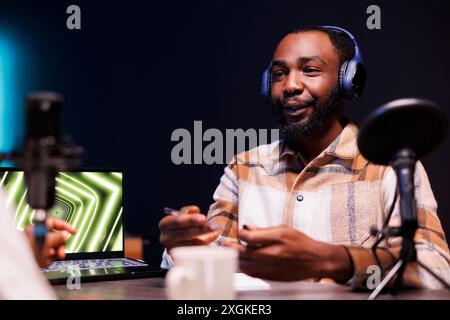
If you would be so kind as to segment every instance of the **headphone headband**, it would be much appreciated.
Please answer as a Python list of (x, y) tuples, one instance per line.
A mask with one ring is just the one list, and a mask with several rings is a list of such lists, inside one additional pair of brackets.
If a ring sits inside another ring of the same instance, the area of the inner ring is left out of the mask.
[(335, 26), (331, 26), (325, 25), (323, 26), (319, 26), (326, 29), (335, 30), (343, 33), (347, 35), (352, 41), (354, 45), (355, 54), (354, 55), (353, 59), (357, 59), (360, 62), (362, 62), (362, 58), (359, 47), (354, 36), (347, 30), (343, 28)]

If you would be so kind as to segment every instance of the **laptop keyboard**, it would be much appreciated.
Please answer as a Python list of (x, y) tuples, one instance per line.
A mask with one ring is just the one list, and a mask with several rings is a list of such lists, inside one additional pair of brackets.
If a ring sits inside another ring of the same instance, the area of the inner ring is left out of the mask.
[(41, 270), (44, 272), (56, 271), (56, 272), (72, 270), (101, 269), (107, 268), (128, 267), (138, 267), (147, 266), (147, 264), (129, 259), (125, 258), (116, 258), (112, 259), (96, 259), (74, 260), (68, 260), (56, 261), (51, 264), (48, 268)]

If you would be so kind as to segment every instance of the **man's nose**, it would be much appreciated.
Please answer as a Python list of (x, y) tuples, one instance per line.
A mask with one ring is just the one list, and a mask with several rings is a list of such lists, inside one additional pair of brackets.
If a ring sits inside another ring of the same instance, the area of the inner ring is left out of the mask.
[(290, 72), (284, 84), (283, 91), (284, 94), (288, 96), (299, 95), (303, 92), (304, 88), (300, 75), (298, 72)]

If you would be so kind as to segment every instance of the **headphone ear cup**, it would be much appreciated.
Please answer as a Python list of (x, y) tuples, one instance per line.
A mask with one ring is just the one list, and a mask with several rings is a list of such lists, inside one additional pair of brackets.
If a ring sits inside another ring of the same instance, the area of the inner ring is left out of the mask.
[(362, 63), (354, 59), (352, 59), (345, 65), (345, 69), (342, 73), (342, 92), (345, 99), (350, 100), (355, 100), (361, 96), (364, 86), (366, 79), (366, 73), (365, 68)]
[(260, 93), (263, 98), (268, 102), (270, 102), (271, 96), (271, 78), (270, 80), (271, 74), (270, 75), (271, 70), (271, 66), (270, 66), (263, 72), (261, 86), (261, 91)]
[(345, 61), (341, 66), (339, 70), (338, 78), (341, 95), (345, 97), (346, 95), (345, 82), (344, 84), (346, 71), (348, 65), (348, 61)]
[(354, 72), (352, 79), (352, 89), (355, 99), (360, 97), (364, 91), (365, 85), (367, 78), (367, 72), (365, 67), (363, 63), (358, 61), (355, 65)]

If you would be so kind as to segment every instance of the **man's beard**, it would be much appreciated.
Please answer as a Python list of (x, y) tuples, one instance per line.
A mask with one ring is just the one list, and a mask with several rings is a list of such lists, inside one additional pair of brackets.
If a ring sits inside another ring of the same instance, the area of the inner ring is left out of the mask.
[(282, 105), (278, 104), (273, 108), (276, 115), (277, 121), (280, 131), (280, 137), (291, 147), (295, 149), (299, 142), (300, 142), (326, 126), (331, 118), (335, 115), (339, 107), (340, 98), (339, 85), (336, 85), (330, 93), (325, 101), (321, 103), (317, 102), (317, 98), (314, 97), (312, 103), (314, 110), (305, 124), (291, 123), (287, 123), (282, 111)]

